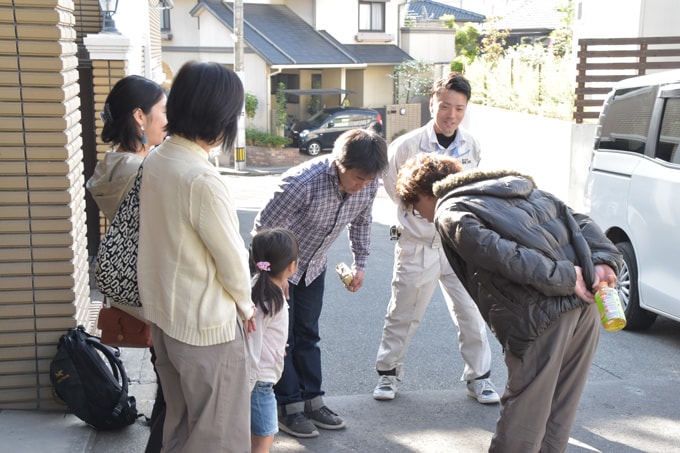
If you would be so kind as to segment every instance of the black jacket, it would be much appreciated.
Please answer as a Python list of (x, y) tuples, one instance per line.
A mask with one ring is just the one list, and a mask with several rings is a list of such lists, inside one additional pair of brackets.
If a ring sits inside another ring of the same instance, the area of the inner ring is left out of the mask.
[(482, 315), (504, 348), (521, 357), (532, 341), (563, 313), (587, 304), (574, 294), (576, 278), (575, 265), (582, 266), (585, 282), (589, 288), (594, 280), (594, 264), (608, 264), (618, 273), (621, 267), (621, 254), (589, 217), (575, 213), (564, 203), (552, 195), (537, 189), (531, 178), (512, 171), (483, 172), (474, 171), (452, 175), (434, 185), (434, 193), (439, 199), (436, 210), (435, 225), (441, 237), (448, 260), (479, 308)]

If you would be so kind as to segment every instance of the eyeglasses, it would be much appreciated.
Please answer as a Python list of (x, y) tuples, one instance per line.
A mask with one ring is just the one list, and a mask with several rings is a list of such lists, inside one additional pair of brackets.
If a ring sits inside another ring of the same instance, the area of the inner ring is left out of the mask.
[(413, 206), (411, 206), (412, 215), (417, 218), (423, 219), (424, 218), (418, 210)]

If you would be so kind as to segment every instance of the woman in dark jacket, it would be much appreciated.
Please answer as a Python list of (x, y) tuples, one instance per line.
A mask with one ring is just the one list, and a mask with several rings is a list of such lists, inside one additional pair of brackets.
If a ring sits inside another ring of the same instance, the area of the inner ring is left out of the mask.
[(576, 213), (551, 194), (538, 190), (530, 177), (510, 171), (460, 173), (461, 166), (453, 158), (423, 153), (410, 160), (400, 169), (396, 191), (405, 204), (435, 224), (450, 262), (505, 351), (508, 379), (503, 397), (501, 413), (489, 451), (506, 453), (561, 452), (565, 450), (579, 401), (599, 338), (599, 316), (594, 303), (594, 292), (600, 281), (615, 285), (622, 257), (615, 247), (589, 217)]

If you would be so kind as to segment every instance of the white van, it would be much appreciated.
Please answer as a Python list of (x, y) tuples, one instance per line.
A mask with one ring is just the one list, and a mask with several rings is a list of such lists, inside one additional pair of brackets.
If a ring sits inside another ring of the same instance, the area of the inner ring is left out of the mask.
[(603, 106), (585, 192), (586, 211), (601, 227), (624, 255), (625, 265), (619, 277), (619, 290), (628, 322), (627, 329), (636, 330), (650, 328), (658, 314), (680, 322), (680, 69), (624, 80), (616, 85)]

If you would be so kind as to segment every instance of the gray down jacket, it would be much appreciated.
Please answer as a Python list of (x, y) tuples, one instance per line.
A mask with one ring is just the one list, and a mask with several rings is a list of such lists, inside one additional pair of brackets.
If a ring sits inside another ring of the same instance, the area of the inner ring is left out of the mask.
[(482, 315), (504, 348), (521, 357), (533, 340), (563, 313), (586, 304), (574, 294), (576, 278), (575, 265), (581, 266), (586, 284), (591, 287), (594, 277), (594, 264), (609, 264), (618, 275), (623, 260), (615, 246), (607, 239), (599, 227), (587, 216), (575, 213), (564, 203), (552, 195), (537, 189), (532, 178), (512, 171), (481, 172), (474, 171), (451, 175), (434, 185), (434, 193), (438, 200), (435, 218), (435, 225), (441, 237), (448, 260), (479, 308)]

